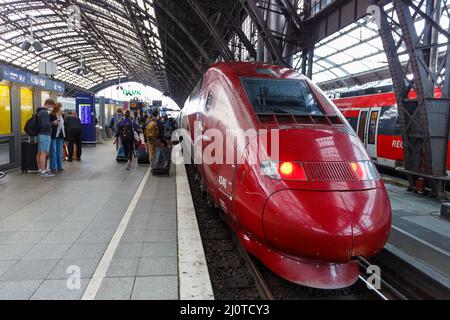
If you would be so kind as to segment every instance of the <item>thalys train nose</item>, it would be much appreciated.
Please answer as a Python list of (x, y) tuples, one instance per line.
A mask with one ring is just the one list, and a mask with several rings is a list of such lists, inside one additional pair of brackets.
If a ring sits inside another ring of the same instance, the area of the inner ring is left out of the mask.
[(371, 256), (383, 248), (388, 238), (390, 226), (390, 204), (385, 189), (378, 188), (376, 189), (344, 192), (330, 191), (286, 190), (274, 193), (268, 200), (264, 209), (263, 220), (264, 233), (268, 242), (276, 249), (289, 255), (299, 256), (316, 260), (339, 262), (346, 262), (356, 255)]

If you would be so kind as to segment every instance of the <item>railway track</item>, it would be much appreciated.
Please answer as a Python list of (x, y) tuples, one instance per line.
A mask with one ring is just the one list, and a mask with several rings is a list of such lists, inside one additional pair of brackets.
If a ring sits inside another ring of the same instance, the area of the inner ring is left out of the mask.
[[(297, 286), (297, 289), (306, 290), (309, 292), (321, 292), (326, 295), (327, 293), (334, 299), (342, 299), (367, 298), (370, 300), (405, 300), (409, 299), (392, 285), (379, 277), (378, 280), (380, 284), (379, 288), (374, 287), (369, 279), (370, 273), (366, 271), (373, 265), (363, 257), (358, 260), (360, 266), (361, 272), (358, 279), (358, 283), (354, 285), (354, 288), (337, 290), (324, 290), (307, 288), (286, 282), (284, 285), (291, 288), (285, 288), (285, 290), (291, 290)], [(245, 261), (247, 266), (255, 281), (261, 299), (266, 300), (277, 300), (277, 295), (272, 292), (271, 286), (268, 282), (267, 277), (268, 270), (261, 271), (261, 266), (258, 266), (258, 262), (245, 251), (242, 246), (238, 245), (239, 251)], [(357, 288), (361, 289), (365, 286), (367, 296), (362, 295), (361, 292), (357, 293)], [(286, 280), (279, 279), (282, 284)], [(270, 277), (278, 277), (272, 274), (271, 273)]]
[[(334, 290), (323, 290), (300, 286), (287, 281), (274, 274), (245, 251), (233, 234), (221, 216), (220, 210), (213, 208), (203, 196), (199, 186), (199, 181), (195, 168), (187, 166), (187, 171), (191, 187), (191, 191), (207, 260), (209, 272), (211, 277), (214, 293), (216, 299), (251, 300), (257, 299), (270, 300), (297, 299), (314, 300), (320, 299), (333, 300), (394, 300), (417, 299), (438, 299), (443, 297), (441, 291), (424, 280), (420, 281), (421, 275), (414, 273), (408, 266), (391, 259), (386, 259), (386, 253), (382, 252), (374, 259), (370, 261), (360, 257), (359, 262), (361, 272), (357, 282), (352, 286), (347, 288)], [(368, 270), (373, 265), (380, 266), (382, 276), (379, 280), (380, 288), (375, 288), (372, 284), (374, 275)], [(417, 287), (432, 287), (426, 291)], [(401, 270), (404, 275), (399, 275), (397, 270)]]

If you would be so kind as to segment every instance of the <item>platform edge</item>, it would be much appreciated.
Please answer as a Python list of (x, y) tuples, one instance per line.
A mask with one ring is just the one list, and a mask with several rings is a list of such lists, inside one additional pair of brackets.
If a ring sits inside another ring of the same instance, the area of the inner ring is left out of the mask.
[[(192, 198), (185, 168), (184, 163), (177, 162), (176, 169), (177, 216), (178, 248), (179, 297), (180, 300), (213, 300), (214, 296), (204, 251), (199, 230)], [(173, 152), (177, 153), (178, 149)]]

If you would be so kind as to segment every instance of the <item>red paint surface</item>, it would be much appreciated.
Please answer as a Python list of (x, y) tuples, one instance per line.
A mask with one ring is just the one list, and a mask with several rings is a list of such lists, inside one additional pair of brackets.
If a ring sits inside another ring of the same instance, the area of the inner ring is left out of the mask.
[[(319, 181), (275, 180), (261, 174), (260, 163), (268, 159), (258, 148), (258, 138), (269, 141), (272, 134), (271, 129), (279, 129), (280, 151), (278, 159), (271, 160), (326, 164), (330, 166), (369, 159), (359, 139), (346, 124), (301, 125), (293, 124), (260, 124), (241, 85), (240, 77), (253, 77), (287, 79), (302, 79), (306, 81), (328, 116), (341, 116), (337, 109), (315, 85), (292, 70), (281, 66), (272, 66), (259, 63), (237, 63), (217, 63), (205, 74), (202, 89), (186, 102), (182, 115), (192, 130), (195, 120), (199, 120), (205, 130), (213, 128), (223, 132), (227, 129), (269, 129), (268, 134), (251, 135), (245, 143), (234, 149), (233, 145), (224, 142), (223, 146), (228, 152), (234, 150), (237, 156), (246, 160), (242, 163), (228, 164), (203, 164), (198, 166), (212, 199), (226, 212), (227, 219), (239, 239), (250, 252), (277, 274), (291, 281), (308, 286), (323, 288), (338, 288), (350, 285), (358, 278), (358, 264), (351, 258), (358, 254), (369, 257), (382, 248), (386, 242), (390, 228), (391, 210), (382, 181), (358, 181), (354, 179), (335, 181)], [(272, 70), (272, 76), (257, 74), (257, 67)], [(209, 110), (205, 109), (206, 98), (211, 91), (214, 97)], [(266, 145), (270, 155), (272, 145)], [(203, 145), (207, 147), (209, 143), (204, 141)]]

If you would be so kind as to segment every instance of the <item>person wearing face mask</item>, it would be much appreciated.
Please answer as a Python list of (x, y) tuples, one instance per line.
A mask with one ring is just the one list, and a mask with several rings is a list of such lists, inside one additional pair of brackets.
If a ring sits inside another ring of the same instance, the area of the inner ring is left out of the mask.
[(50, 120), (52, 124), (51, 142), (50, 149), (50, 169), (52, 173), (61, 172), (64, 170), (62, 165), (63, 155), (63, 146), (65, 135), (65, 125), (64, 127), (65, 118), (62, 111), (62, 107), (61, 103), (57, 103), (53, 109), (50, 114)]

